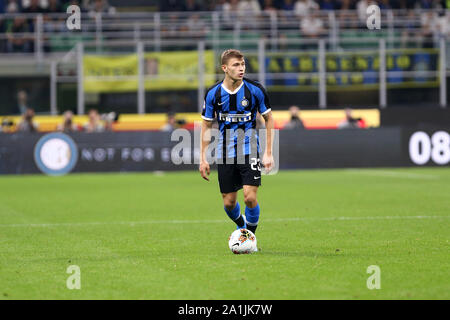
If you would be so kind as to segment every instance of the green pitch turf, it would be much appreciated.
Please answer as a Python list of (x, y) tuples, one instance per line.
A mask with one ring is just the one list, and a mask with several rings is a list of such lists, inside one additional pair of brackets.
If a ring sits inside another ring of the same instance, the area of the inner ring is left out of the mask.
[[(258, 196), (262, 212), (257, 235), (260, 252), (250, 255), (232, 255), (227, 246), (227, 238), (235, 228), (224, 212), (217, 182), (217, 173), (212, 171), (211, 182), (204, 181), (197, 172), (154, 174), (79, 174), (56, 178), (43, 176), (0, 176), (0, 299), (450, 299), (449, 235), (450, 231), (450, 168), (422, 168), (417, 169), (384, 169), (285, 171), (273, 176), (264, 176)], [(67, 268), (72, 265), (79, 266), (81, 289), (69, 290), (66, 285), (68, 277)], [(381, 289), (367, 289), (367, 268), (373, 265), (379, 266)], [(239, 201), (244, 209), (243, 196), (240, 192)]]

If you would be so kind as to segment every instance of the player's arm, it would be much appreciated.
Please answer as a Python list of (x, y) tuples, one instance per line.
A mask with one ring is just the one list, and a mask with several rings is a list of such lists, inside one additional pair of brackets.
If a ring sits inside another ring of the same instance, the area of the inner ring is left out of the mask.
[(211, 141), (211, 130), (215, 115), (213, 103), (213, 92), (208, 91), (205, 96), (205, 99), (202, 111), (202, 122), (200, 148), (200, 160), (199, 171), (203, 179), (209, 181), (210, 167), (206, 157), (206, 151)]
[(201, 175), (205, 180), (209, 181), (210, 167), (209, 163), (207, 161), (206, 155), (206, 151), (210, 143), (211, 139), (211, 135), (212, 123), (214, 122), (207, 120), (203, 120), (202, 123), (201, 132), (200, 155), (200, 160), (199, 171)]
[(274, 131), (273, 133), (274, 125), (274, 121), (273, 116), (271, 111), (269, 111), (261, 116), (265, 119), (266, 135), (266, 145), (265, 152), (263, 156), (262, 163), (267, 173), (271, 171), (274, 166), (274, 161), (272, 153), (273, 147), (273, 139)]
[(256, 90), (256, 96), (259, 104), (258, 107), (258, 112), (261, 114), (265, 121), (266, 131), (266, 148), (263, 156), (262, 163), (265, 169), (266, 173), (270, 172), (274, 166), (274, 161), (272, 153), (273, 147), (273, 138), (274, 120), (272, 114), (269, 98), (267, 93), (263, 86), (258, 86), (259, 90)]

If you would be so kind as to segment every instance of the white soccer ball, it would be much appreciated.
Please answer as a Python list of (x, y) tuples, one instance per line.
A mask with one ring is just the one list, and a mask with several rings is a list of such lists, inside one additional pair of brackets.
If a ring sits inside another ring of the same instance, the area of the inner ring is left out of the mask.
[(257, 243), (256, 236), (252, 232), (247, 229), (238, 229), (231, 234), (229, 238), (229, 247), (232, 252), (236, 254), (249, 254), (257, 251)]

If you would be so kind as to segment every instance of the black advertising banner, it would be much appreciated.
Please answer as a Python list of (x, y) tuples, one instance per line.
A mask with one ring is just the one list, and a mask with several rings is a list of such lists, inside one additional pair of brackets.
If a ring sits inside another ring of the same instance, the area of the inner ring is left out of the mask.
[[(131, 172), (189, 170), (197, 170), (199, 149), (192, 132), (184, 131), (188, 143), (186, 148), (180, 150), (180, 136), (174, 137), (172, 142), (170, 133), (158, 132), (80, 133), (68, 135), (60, 133), (40, 134), (17, 133), (13, 134), (0, 134), (0, 174), (24, 174), (43, 173), (51, 175), (60, 175), (79, 172)], [(326, 168), (398, 167), (405, 166), (448, 166), (450, 162), (450, 129), (434, 128), (406, 128), (395, 127), (361, 130), (283, 130), (279, 132), (279, 169)], [(174, 158), (177, 154), (183, 157)]]
[(42, 172), (51, 175), (59, 175), (71, 172), (114, 172), (172, 170), (190, 170), (195, 165), (174, 165), (171, 160), (171, 149), (179, 142), (170, 140), (170, 134), (162, 132), (138, 132), (112, 133), (77, 133), (68, 135), (60, 133), (40, 134), (0, 134), (0, 174), (26, 174)]
[(94, 172), (113, 171), (117, 172), (142, 171), (152, 171), (187, 170), (195, 168), (193, 164), (176, 165), (172, 163), (171, 155), (172, 149), (178, 142), (178, 140), (172, 142), (170, 133), (160, 132), (128, 132), (126, 133), (100, 133), (93, 136), (89, 134), (79, 134), (73, 137), (77, 143), (79, 150), (79, 160), (74, 172)]
[(403, 165), (401, 150), (401, 128), (390, 128), (388, 129), (377, 129), (361, 130), (357, 129), (339, 130), (324, 130), (284, 131), (280, 132), (280, 168), (285, 169), (308, 168), (340, 168), (363, 167), (378, 167), (399, 166)]
[(41, 135), (37, 134), (20, 133), (12, 134), (0, 134), (0, 174), (19, 174), (40, 173), (40, 171), (35, 163), (33, 159), (33, 151), (35, 146)]

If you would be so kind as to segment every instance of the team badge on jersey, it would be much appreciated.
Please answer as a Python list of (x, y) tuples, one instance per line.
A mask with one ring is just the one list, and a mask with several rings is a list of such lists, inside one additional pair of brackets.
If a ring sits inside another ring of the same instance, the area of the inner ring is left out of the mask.
[(247, 107), (249, 105), (249, 101), (245, 98), (241, 101), (241, 105), (244, 107)]

